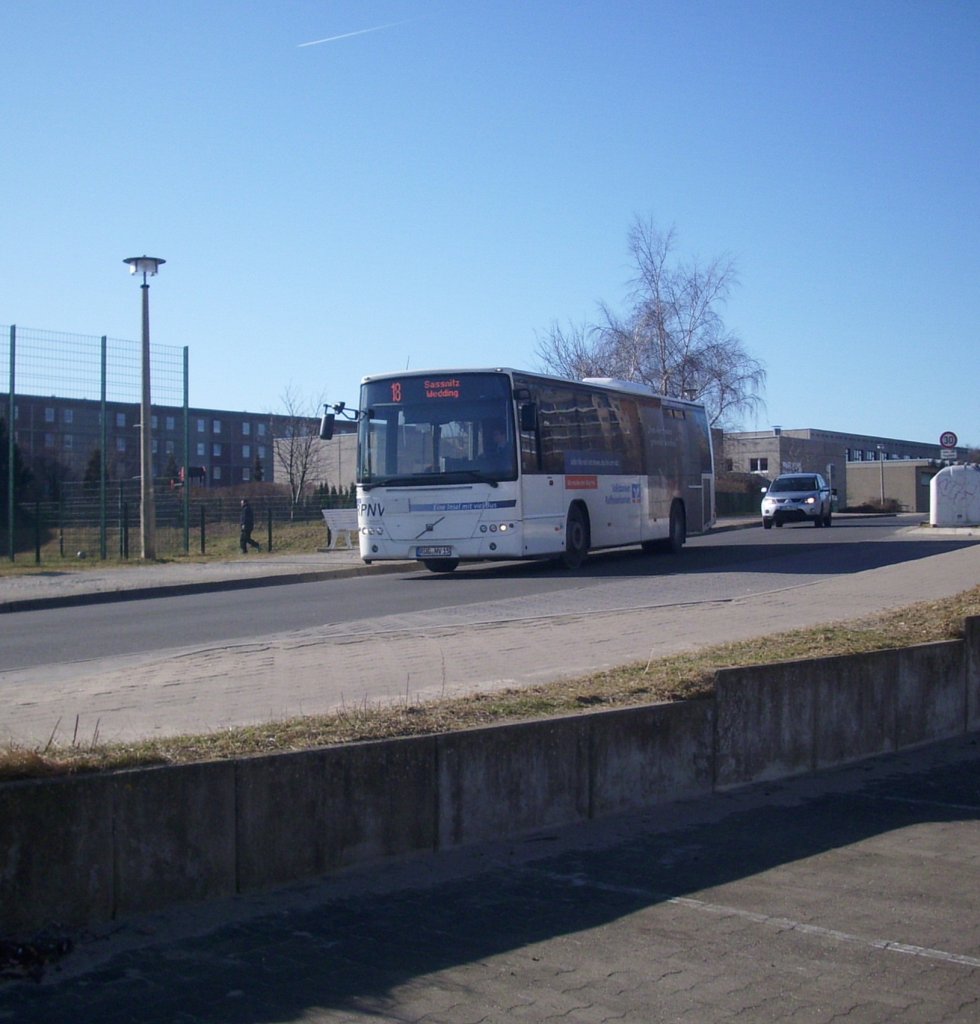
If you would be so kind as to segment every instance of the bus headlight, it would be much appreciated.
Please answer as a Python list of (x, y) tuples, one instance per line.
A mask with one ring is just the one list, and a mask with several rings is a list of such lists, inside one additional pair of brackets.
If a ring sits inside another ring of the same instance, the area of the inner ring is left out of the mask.
[(481, 524), (479, 528), (481, 533), (485, 533), (489, 532), (493, 533), (498, 532), (506, 532), (514, 529), (514, 523), (504, 523), (498, 524), (494, 523), (492, 524)]

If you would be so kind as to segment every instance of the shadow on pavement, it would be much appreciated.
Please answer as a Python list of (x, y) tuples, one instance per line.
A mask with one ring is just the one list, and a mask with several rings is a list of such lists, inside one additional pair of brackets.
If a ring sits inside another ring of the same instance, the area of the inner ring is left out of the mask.
[[(474, 1000), (468, 1015), (426, 1019), (478, 1020), (481, 1002), (453, 972), (478, 968), (506, 992), (508, 961), (515, 971), (513, 1002), (535, 997), (527, 986), (535, 958), (556, 956), (539, 948), (557, 937), (579, 935), (579, 956), (590, 957), (590, 930), (627, 920), (639, 911), (915, 825), (976, 818), (980, 809), (980, 766), (974, 741), (958, 741), (957, 756), (920, 772), (858, 765), (814, 779), (797, 780), (711, 799), (679, 815), (667, 807), (638, 819), (611, 844), (541, 854), (558, 836), (538, 836), (522, 845), (536, 847), (539, 856), (465, 877), (392, 892), (341, 896), (305, 908), (285, 907), (275, 913), (222, 927), (206, 936), (128, 952), (91, 973), (63, 981), (0, 987), (0, 1019), (75, 1024), (80, 1021), (209, 1022), (216, 1024), (264, 1024), (287, 1021), (418, 1020), (428, 1015), (400, 1010), (401, 1001), (447, 998), (462, 1011)], [(636, 963), (622, 968), (644, 970), (650, 936), (635, 939)], [(498, 1004), (484, 1019), (510, 1019)], [(519, 1019), (543, 1019), (525, 1011)], [(566, 943), (559, 956), (571, 956)]]

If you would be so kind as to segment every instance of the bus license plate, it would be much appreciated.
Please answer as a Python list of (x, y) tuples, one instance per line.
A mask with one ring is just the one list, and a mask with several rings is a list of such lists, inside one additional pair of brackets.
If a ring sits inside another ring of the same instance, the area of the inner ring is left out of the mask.
[(429, 546), (418, 546), (416, 549), (416, 558), (447, 557), (452, 557), (453, 551), (452, 546), (437, 546), (431, 545)]

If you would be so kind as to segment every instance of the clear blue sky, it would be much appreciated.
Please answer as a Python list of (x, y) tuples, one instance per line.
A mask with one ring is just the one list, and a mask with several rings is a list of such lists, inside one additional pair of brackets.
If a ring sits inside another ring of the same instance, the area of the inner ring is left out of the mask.
[(277, 412), (285, 390), (355, 405), (362, 374), (444, 365), (536, 367), (535, 341), (554, 322), (578, 324), (595, 317), (599, 300), (622, 309), (629, 276), (626, 234), (637, 215), (677, 231), (681, 258), (732, 255), (741, 277), (725, 319), (769, 372), (765, 410), (745, 429), (809, 426), (934, 442), (945, 428), (980, 445), (980, 2), (659, 2), (652, 0), (170, 0), (160, 3), (11, 0), (1, 5), (4, 245), (0, 246), (0, 323), (139, 340), (139, 289), (121, 260), (144, 253), (168, 260), (150, 291), (153, 342), (190, 348), (192, 405)]

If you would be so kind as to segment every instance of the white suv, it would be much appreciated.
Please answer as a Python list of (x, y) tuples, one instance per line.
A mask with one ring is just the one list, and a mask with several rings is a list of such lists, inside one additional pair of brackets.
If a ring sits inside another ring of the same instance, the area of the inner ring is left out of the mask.
[(764, 497), (761, 504), (762, 525), (769, 530), (774, 524), (781, 528), (785, 522), (813, 522), (815, 527), (831, 526), (831, 492), (822, 475), (810, 473), (796, 473), (778, 476), (768, 487), (763, 489)]

